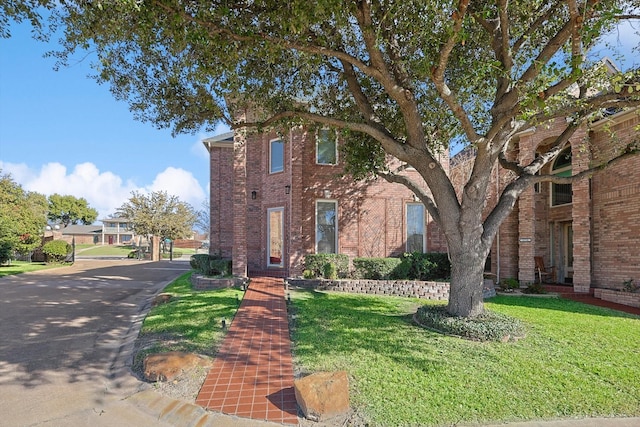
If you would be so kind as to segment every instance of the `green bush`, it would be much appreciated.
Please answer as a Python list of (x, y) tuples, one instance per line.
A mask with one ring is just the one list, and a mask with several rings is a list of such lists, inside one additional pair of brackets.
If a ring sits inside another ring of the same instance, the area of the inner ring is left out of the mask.
[(323, 275), (325, 279), (333, 280), (337, 279), (337, 272), (335, 264), (329, 262), (324, 265), (323, 270)]
[(183, 253), (184, 252), (174, 250), (171, 254), (171, 252), (163, 252), (161, 255), (163, 259), (167, 259), (171, 258), (176, 259), (182, 257)]
[(532, 294), (546, 294), (547, 292), (543, 285), (540, 283), (535, 283), (529, 284), (527, 287), (522, 290), (523, 293)]
[(210, 259), (210, 255), (208, 254), (195, 254), (190, 256), (190, 265), (193, 270), (200, 271), (204, 268), (206, 269)]
[(206, 275), (213, 276), (226, 276), (231, 275), (232, 269), (232, 259), (226, 259), (214, 257), (210, 260), (209, 265), (209, 273)]
[(392, 278), (397, 279), (411, 279), (424, 281), (449, 278), (451, 274), (451, 265), (447, 254), (434, 252), (430, 253), (413, 252), (404, 254), (401, 258), (401, 264), (393, 271)]
[(349, 272), (349, 259), (347, 255), (341, 254), (329, 254), (321, 253), (319, 254), (309, 254), (305, 256), (304, 267), (311, 272), (313, 278), (317, 278), (324, 277), (324, 266), (328, 263), (334, 264), (338, 277), (343, 278), (347, 277)]
[(354, 258), (353, 262), (354, 270), (354, 275), (356, 278), (369, 279), (374, 280), (387, 279), (391, 278), (392, 274), (397, 267), (401, 264), (401, 260), (398, 258)]
[(426, 305), (418, 309), (417, 314), (417, 318), (420, 324), (434, 330), (447, 334), (459, 336), (472, 340), (479, 341), (514, 341), (525, 336), (525, 327), (519, 320), (502, 314), (490, 311), (486, 311), (481, 315), (474, 318), (467, 318), (455, 316), (448, 313), (445, 305)]
[(232, 274), (232, 260), (223, 258), (217, 255), (201, 254), (195, 254), (190, 256), (190, 266), (197, 272), (206, 276), (226, 276)]
[(500, 281), (499, 286), (501, 290), (507, 291), (520, 288), (520, 284), (518, 280), (514, 278), (505, 278)]
[(42, 248), (42, 252), (46, 255), (48, 262), (60, 262), (64, 261), (67, 256), (72, 253), (72, 246), (65, 241), (61, 240), (53, 240), (44, 244)]

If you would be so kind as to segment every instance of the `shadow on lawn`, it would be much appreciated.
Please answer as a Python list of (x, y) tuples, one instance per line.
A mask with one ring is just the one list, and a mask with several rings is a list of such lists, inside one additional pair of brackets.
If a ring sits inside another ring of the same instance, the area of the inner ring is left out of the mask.
[[(448, 338), (443, 335), (417, 326), (412, 319), (418, 305), (413, 301), (407, 299), (406, 309), (399, 312), (398, 307), (403, 305), (401, 297), (385, 299), (373, 296), (354, 294), (330, 294), (309, 290), (295, 290), (299, 297), (295, 299), (293, 308), (297, 319), (292, 328), (295, 354), (302, 357), (307, 355), (315, 359), (318, 355), (339, 354), (347, 354), (362, 351), (393, 359), (404, 365), (432, 374), (446, 370), (446, 363), (438, 349), (437, 341)], [(408, 341), (414, 344), (409, 352), (407, 345)], [(331, 370), (336, 367), (324, 367)]]
[(562, 298), (544, 298), (520, 296), (497, 296), (485, 301), (491, 304), (531, 308), (547, 310), (555, 310), (579, 314), (601, 316), (605, 317), (640, 318), (640, 316), (635, 315), (609, 308), (596, 306), (581, 302)]

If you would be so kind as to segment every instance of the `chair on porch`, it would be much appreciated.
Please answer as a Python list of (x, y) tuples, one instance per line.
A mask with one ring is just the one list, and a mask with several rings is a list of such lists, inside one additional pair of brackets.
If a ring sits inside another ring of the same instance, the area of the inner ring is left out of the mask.
[(538, 276), (539, 282), (541, 284), (545, 281), (549, 280), (552, 282), (556, 282), (556, 276), (555, 267), (551, 267), (547, 268), (545, 266), (543, 257), (539, 256), (534, 257), (535, 262), (535, 266), (536, 272)]

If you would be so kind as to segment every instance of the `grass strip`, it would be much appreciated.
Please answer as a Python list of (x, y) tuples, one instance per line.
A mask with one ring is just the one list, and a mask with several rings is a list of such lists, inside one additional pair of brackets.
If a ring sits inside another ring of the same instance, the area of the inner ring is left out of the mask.
[(151, 309), (144, 321), (138, 338), (139, 348), (134, 361), (134, 369), (139, 369), (146, 354), (170, 351), (180, 351), (191, 352), (211, 356), (215, 355), (216, 351), (226, 332), (222, 327), (222, 319), (225, 319), (228, 328), (234, 317), (244, 293), (240, 288), (228, 288), (204, 291), (193, 290), (190, 281), (191, 271), (181, 276), (165, 288), (163, 292), (171, 294), (173, 299), (168, 303), (156, 306)]
[(0, 265), (0, 277), (19, 274), (29, 272), (49, 269), (56, 268), (69, 265), (70, 264), (52, 263), (33, 262), (21, 261), (11, 261), (11, 263), (7, 265)]

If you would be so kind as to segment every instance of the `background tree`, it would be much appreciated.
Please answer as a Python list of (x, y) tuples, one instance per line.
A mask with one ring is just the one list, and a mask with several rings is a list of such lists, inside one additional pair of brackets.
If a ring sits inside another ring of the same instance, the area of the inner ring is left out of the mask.
[(210, 232), (210, 220), (211, 216), (210, 211), (210, 202), (208, 199), (202, 202), (201, 209), (196, 212), (197, 218), (195, 224), (198, 229), (203, 233), (209, 236)]
[(88, 205), (88, 201), (83, 198), (79, 198), (69, 195), (60, 195), (56, 193), (48, 197), (49, 206), (48, 219), (53, 222), (59, 224), (65, 227), (71, 224), (76, 224), (81, 223), (85, 225), (91, 224), (98, 218), (98, 211)]
[(149, 237), (157, 236), (163, 240), (168, 239), (172, 240), (190, 237), (193, 233), (193, 229), (197, 216), (193, 209), (188, 203), (182, 202), (175, 196), (168, 195), (166, 191), (153, 192), (147, 195), (134, 191), (131, 198), (117, 210), (117, 215), (130, 221), (133, 231), (137, 234)]
[[(63, 49), (58, 54), (62, 64), (75, 52), (89, 46), (96, 55), (97, 81), (110, 83), (116, 98), (128, 101), (136, 117), (179, 132), (211, 129), (221, 120), (235, 128), (253, 126), (260, 127), (310, 123), (341, 129), (350, 172), (357, 178), (381, 176), (412, 189), (444, 232), (452, 264), (449, 313), (471, 317), (483, 312), (482, 291), (484, 263), (499, 227), (525, 189), (541, 181), (578, 180), (593, 170), (566, 179), (538, 174), (567, 144), (573, 132), (605, 108), (623, 108), (639, 104), (638, 70), (606, 76), (588, 55), (588, 50), (600, 41), (599, 37), (625, 20), (637, 19), (640, 0), (504, 0), (386, 1), (378, 0), (204, 1), (158, 0), (140, 3), (131, 1), (62, 2), (53, 9), (54, 23), (65, 27)], [(568, 115), (567, 129), (528, 165), (509, 162), (510, 144), (520, 131)], [(458, 195), (447, 174), (443, 155), (454, 141), (474, 147), (473, 169)], [(494, 209), (483, 217), (492, 168), (505, 167), (513, 176)], [(432, 193), (388, 166), (390, 157), (416, 168)], [(261, 114), (239, 123), (236, 112), (259, 105)], [(631, 146), (619, 155), (626, 156), (638, 150)], [(234, 100), (231, 109), (224, 99)], [(34, 19), (22, 11), (20, 17)]]
[(0, 169), (0, 262), (5, 262), (13, 258), (15, 252), (26, 255), (40, 245), (44, 229), (46, 225), (47, 203), (45, 195), (33, 192), (26, 192), (7, 174), (3, 175)]

